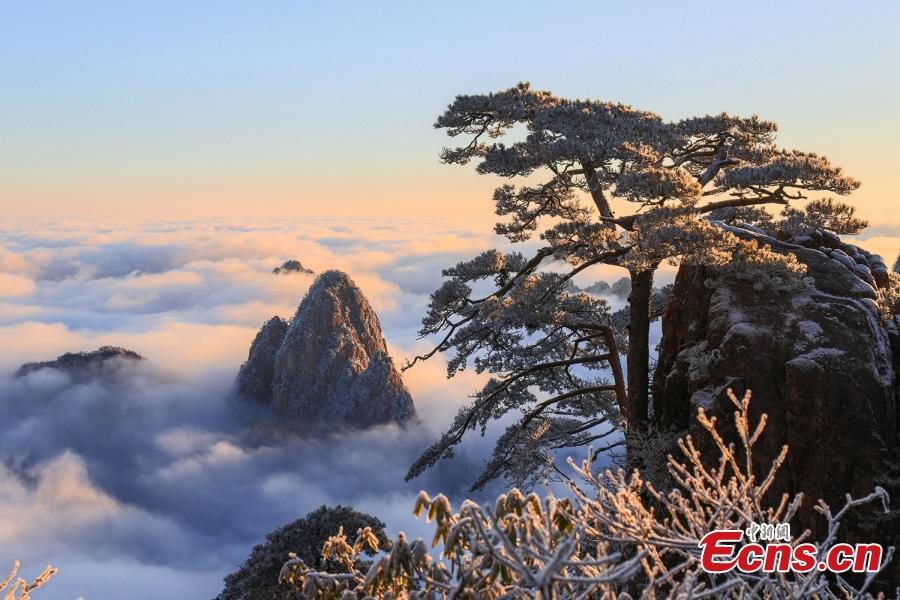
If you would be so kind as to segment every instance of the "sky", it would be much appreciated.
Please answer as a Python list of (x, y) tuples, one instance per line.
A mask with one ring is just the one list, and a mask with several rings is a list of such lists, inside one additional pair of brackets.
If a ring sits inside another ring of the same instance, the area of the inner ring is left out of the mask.
[(900, 83), (896, 67), (900, 5), (894, 2), (764, 1), (744, 6), (714, 2), (571, 2), (562, 7), (540, 2), (373, 3), (351, 2), (151, 2), (0, 2), (0, 209), (6, 216), (126, 216), (164, 217), (341, 216), (489, 218), (489, 192), (497, 183), (466, 168), (442, 166), (436, 158), (445, 138), (430, 126), (455, 95), (504, 89), (522, 80), (564, 96), (626, 102), (672, 119), (707, 113), (757, 114), (780, 124), (782, 145), (825, 154), (865, 184), (851, 199), (865, 217), (880, 222), (897, 218), (892, 194), (898, 183)]
[[(343, 269), (358, 283), (379, 315), (391, 353), (398, 362), (431, 347), (415, 334), (442, 268), (502, 244), (491, 232), (493, 177), (477, 175), (472, 168), (441, 165), (437, 155), (447, 139), (431, 125), (455, 95), (503, 89), (524, 80), (560, 95), (625, 102), (671, 119), (724, 111), (778, 121), (782, 145), (825, 154), (864, 185), (848, 199), (872, 225), (859, 244), (892, 260), (900, 246), (900, 222), (893, 193), (900, 181), (900, 84), (896, 70), (900, 5), (890, 2), (756, 2), (745, 7), (708, 2), (433, 3), (289, 2), (0, 2), (0, 412), (0, 569), (18, 557), (33, 576), (49, 561), (63, 569), (45, 595), (69, 599), (211, 597), (266, 532), (325, 504), (347, 503), (385, 519), (390, 531), (426, 535), (429, 528), (411, 516), (412, 499), (421, 486), (460, 499), (491, 448), (490, 439), (469, 439), (457, 458), (412, 485), (399, 483), (412, 459), (439, 434), (483, 379), (466, 371), (448, 382), (442, 357), (403, 374), (423, 421), (413, 429), (382, 428), (348, 439), (248, 441), (241, 433), (241, 414), (228, 399), (234, 376), (259, 326), (274, 314), (290, 318), (313, 277), (271, 275), (272, 268), (293, 257), (314, 270)], [(125, 346), (149, 358), (147, 364), (112, 382), (74, 382), (57, 373), (13, 378), (17, 365), (106, 344)], [(624, 272), (603, 268), (577, 281), (614, 280)], [(671, 282), (673, 269), (663, 266), (656, 285)]]

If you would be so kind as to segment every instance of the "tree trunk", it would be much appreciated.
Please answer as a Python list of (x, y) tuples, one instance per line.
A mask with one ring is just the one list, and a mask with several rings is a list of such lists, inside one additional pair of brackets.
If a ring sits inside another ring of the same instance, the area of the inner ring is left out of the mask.
[(608, 362), (614, 379), (616, 399), (618, 407), (623, 418), (627, 419), (627, 406), (627, 389), (622, 369), (620, 355), (615, 338), (614, 330), (608, 326), (601, 326), (602, 330), (610, 357)]
[(648, 420), (649, 400), (649, 333), (651, 304), (654, 269), (651, 268), (640, 272), (630, 271), (632, 288), (628, 299), (630, 313), (628, 331), (627, 378), (628, 384), (628, 428), (636, 430), (645, 426)]
[(602, 184), (593, 166), (586, 161), (582, 161), (582, 168), (584, 172), (585, 178), (593, 200), (599, 211), (601, 216), (607, 218), (612, 218), (614, 215), (607, 199), (604, 194)]

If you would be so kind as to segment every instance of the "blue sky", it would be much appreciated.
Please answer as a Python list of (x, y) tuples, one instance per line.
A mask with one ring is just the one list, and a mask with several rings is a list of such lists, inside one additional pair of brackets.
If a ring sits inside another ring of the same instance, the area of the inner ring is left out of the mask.
[(23, 215), (137, 213), (202, 215), (212, 210), (234, 214), (264, 211), (327, 214), (441, 214), (440, 204), (452, 197), (458, 210), (489, 214), (488, 192), (495, 183), (465, 170), (443, 168), (435, 158), (444, 139), (430, 124), (454, 95), (505, 88), (522, 79), (561, 95), (600, 98), (631, 103), (672, 118), (701, 113), (755, 113), (781, 123), (783, 144), (824, 153), (865, 182), (857, 198), (862, 211), (886, 219), (892, 210), (882, 197), (897, 185), (900, 86), (897, 75), (899, 7), (892, 2), (761, 2), (743, 5), (706, 2), (474, 3), (118, 2), (6, 2), (0, 10), (0, 209)]

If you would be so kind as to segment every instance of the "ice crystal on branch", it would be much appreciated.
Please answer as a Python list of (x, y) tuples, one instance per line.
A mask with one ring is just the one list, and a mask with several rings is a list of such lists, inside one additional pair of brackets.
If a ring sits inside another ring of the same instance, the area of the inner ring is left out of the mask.
[(677, 261), (714, 266), (723, 265), (731, 259), (732, 253), (739, 240), (731, 234), (722, 230), (704, 219), (697, 218), (696, 212), (691, 209), (679, 208), (654, 208), (637, 218), (630, 236), (631, 250), (622, 260), (623, 264), (637, 271), (649, 270), (662, 259), (670, 260), (675, 265)]
[(900, 275), (897, 271), (887, 272), (889, 280), (889, 285), (881, 287), (877, 290), (877, 305), (882, 319), (886, 321), (892, 319), (896, 319), (895, 315), (900, 314)]
[(776, 192), (784, 193), (789, 188), (796, 190), (827, 190), (840, 194), (848, 194), (859, 187), (859, 182), (844, 175), (841, 168), (832, 166), (826, 158), (813, 153), (807, 153), (794, 150), (788, 151), (772, 151), (761, 164), (751, 164), (725, 170), (715, 179), (715, 184), (723, 190), (733, 189), (740, 194), (757, 195), (763, 193), (773, 193), (768, 189), (774, 187)]
[(672, 168), (652, 167), (640, 172), (627, 173), (616, 181), (615, 195), (634, 201), (640, 202), (650, 198), (658, 199), (659, 204), (670, 200), (679, 202), (684, 206), (693, 206), (699, 200), (702, 189), (696, 178), (683, 168)]
[(0, 592), (2, 592), (4, 600), (29, 600), (31, 597), (31, 593), (46, 584), (52, 577), (58, 573), (58, 569), (48, 565), (43, 572), (30, 582), (18, 576), (20, 565), (19, 561), (15, 561), (9, 575), (4, 579), (0, 581)]
[[(613, 391), (622, 385), (620, 374), (618, 384), (602, 373), (602, 367), (615, 353), (616, 344), (607, 302), (585, 293), (571, 293), (566, 275), (536, 271), (534, 261), (526, 263), (520, 255), (490, 251), (445, 271), (449, 279), (432, 297), (422, 330), (423, 335), (449, 330), (438, 349), (453, 348), (455, 353), (448, 362), (448, 375), (452, 375), (471, 363), (476, 372), (489, 372), (495, 375), (474, 395), (472, 403), (462, 408), (447, 433), (422, 455), (410, 469), (408, 477), (414, 477), (441, 458), (451, 456), (453, 448), (468, 430), (485, 430), (487, 423), (514, 409), (522, 412), (522, 425), (527, 426), (531, 420), (553, 419), (553, 435), (541, 437), (545, 442), (561, 447), (590, 442), (595, 437), (582, 435), (587, 429), (614, 425), (620, 418)], [(491, 279), (500, 291), (481, 298), (472, 298), (470, 283)], [(512, 435), (505, 438), (512, 446), (505, 448), (503, 440), (496, 450), (504, 454), (521, 441), (520, 436)], [(489, 472), (499, 473), (503, 469), (489, 468)]]

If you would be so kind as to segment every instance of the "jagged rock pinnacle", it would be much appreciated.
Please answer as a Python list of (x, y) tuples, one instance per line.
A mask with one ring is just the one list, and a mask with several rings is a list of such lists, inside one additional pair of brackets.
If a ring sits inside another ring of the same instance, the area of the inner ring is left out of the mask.
[(328, 424), (351, 427), (364, 427), (389, 422), (402, 422), (416, 416), (412, 399), (388, 353), (377, 316), (362, 292), (344, 272), (328, 270), (316, 279), (280, 340), (280, 329), (287, 325), (277, 317), (266, 323), (251, 347), (250, 355), (238, 376), (238, 391), (270, 405), (284, 419), (300, 426)]
[(264, 324), (252, 342), (247, 361), (241, 367), (236, 383), (236, 391), (242, 396), (254, 398), (263, 403), (269, 403), (272, 398), (272, 386), (274, 378), (274, 366), (276, 354), (280, 348), (288, 328), (288, 323), (276, 315)]

